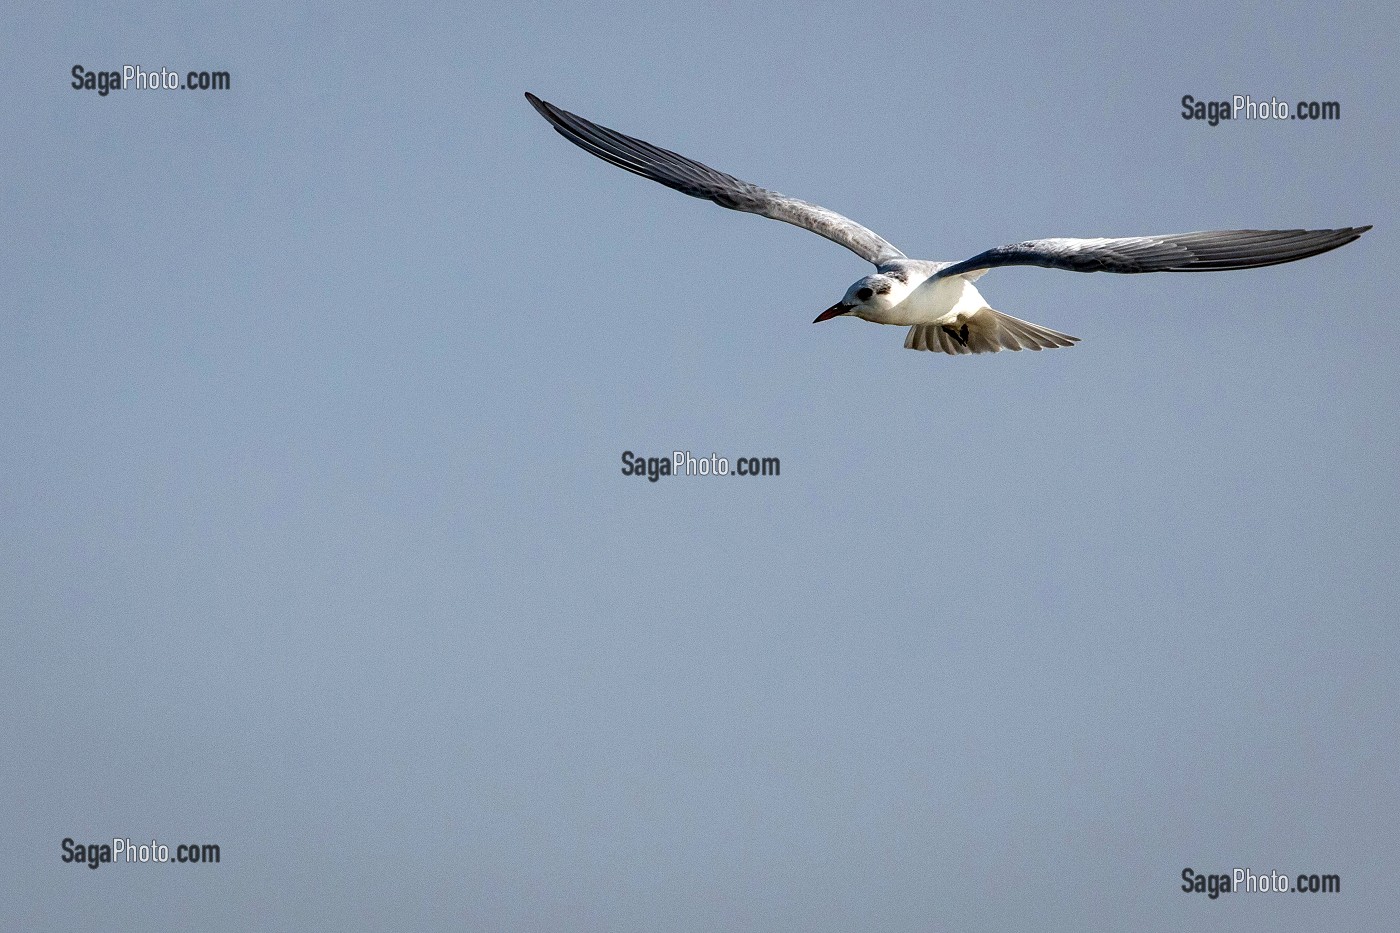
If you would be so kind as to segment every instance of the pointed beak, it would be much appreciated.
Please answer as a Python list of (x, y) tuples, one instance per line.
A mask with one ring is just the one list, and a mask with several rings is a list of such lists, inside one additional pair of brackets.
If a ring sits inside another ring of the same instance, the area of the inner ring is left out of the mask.
[(814, 319), (813, 323), (819, 323), (847, 313), (856, 306), (842, 303), (837, 303), (823, 312)]

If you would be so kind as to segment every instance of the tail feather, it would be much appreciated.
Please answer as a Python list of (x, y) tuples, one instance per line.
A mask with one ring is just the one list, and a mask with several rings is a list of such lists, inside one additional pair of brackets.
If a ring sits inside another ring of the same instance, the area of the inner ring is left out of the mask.
[(953, 355), (986, 353), (990, 352), (1051, 349), (1071, 346), (1080, 339), (983, 307), (974, 314), (927, 324), (914, 325), (910, 328), (904, 346), (910, 349), (935, 351)]

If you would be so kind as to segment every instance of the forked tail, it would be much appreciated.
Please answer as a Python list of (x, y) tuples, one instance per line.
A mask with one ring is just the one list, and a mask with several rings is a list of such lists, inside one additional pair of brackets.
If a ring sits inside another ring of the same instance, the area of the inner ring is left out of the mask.
[(914, 325), (909, 330), (904, 346), (910, 349), (942, 352), (950, 355), (992, 353), (1004, 350), (1018, 351), (1023, 349), (1038, 350), (1073, 346), (1079, 338), (1051, 330), (985, 307), (970, 315), (959, 315), (936, 323)]

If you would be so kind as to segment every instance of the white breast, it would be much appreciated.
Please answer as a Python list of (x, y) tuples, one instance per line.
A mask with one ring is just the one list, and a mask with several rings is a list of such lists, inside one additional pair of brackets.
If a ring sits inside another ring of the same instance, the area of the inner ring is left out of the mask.
[(904, 301), (888, 310), (879, 322), (900, 325), (925, 324), (960, 315), (970, 315), (987, 306), (986, 302), (970, 281), (960, 275), (948, 278), (926, 281), (914, 289)]

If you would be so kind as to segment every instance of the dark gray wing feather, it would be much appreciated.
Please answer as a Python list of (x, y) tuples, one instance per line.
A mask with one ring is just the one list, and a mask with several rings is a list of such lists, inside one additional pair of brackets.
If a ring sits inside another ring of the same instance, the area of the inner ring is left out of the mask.
[(544, 101), (527, 92), (525, 96), (534, 108), (564, 137), (586, 151), (618, 167), (660, 183), (690, 196), (709, 200), (723, 207), (756, 214), (802, 227), (844, 246), (877, 266), (889, 260), (904, 258), (904, 254), (872, 231), (833, 211), (764, 189), (677, 154), (596, 124)]
[(1332, 250), (1355, 240), (1372, 227), (1366, 226), (1321, 230), (1259, 230), (1207, 231), (1169, 235), (1090, 239), (1058, 238), (1033, 240), (989, 250), (967, 260), (950, 265), (936, 273), (941, 278), (1004, 266), (1027, 265), (1076, 271), (1128, 273), (1218, 271), (1255, 268), (1294, 261)]

